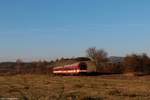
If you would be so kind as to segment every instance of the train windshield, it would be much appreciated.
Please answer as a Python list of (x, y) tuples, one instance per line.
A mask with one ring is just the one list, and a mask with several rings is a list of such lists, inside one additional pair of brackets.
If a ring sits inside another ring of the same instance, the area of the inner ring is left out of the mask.
[(87, 70), (87, 65), (85, 63), (81, 63), (80, 66), (80, 70)]

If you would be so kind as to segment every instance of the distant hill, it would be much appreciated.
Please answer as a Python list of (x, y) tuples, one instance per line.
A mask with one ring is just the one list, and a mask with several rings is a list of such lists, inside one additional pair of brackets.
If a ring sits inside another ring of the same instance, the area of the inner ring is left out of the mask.
[(109, 61), (113, 63), (119, 63), (123, 62), (124, 58), (125, 57), (121, 57), (111, 56), (110, 58), (109, 56)]

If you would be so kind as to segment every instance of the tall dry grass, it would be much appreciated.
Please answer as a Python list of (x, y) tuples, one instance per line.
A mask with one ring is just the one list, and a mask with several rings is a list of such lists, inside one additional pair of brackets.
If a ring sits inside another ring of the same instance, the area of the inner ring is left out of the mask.
[(150, 100), (150, 76), (138, 77), (127, 77), (120, 75), (112, 76), (93, 76), (89, 77), (83, 76), (64, 76), (66, 77), (60, 76), (39, 75), (17, 75), (13, 76), (0, 76), (0, 98), (16, 97), (20, 99), (21, 100), (125, 100)]

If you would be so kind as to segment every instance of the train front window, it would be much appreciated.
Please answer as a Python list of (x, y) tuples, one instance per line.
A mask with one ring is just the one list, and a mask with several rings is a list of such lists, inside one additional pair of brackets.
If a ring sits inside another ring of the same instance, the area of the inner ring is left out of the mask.
[(85, 64), (81, 64), (80, 66), (80, 70), (87, 70), (87, 65)]

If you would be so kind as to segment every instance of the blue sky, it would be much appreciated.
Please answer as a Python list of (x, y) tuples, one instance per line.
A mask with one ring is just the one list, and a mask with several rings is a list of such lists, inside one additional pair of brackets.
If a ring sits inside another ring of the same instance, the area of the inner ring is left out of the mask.
[(15, 60), (20, 58), (26, 61), (44, 59), (54, 59), (58, 57), (62, 57), (85, 56), (85, 50), (89, 47), (95, 46), (98, 48), (102, 48), (108, 51), (109, 55), (124, 56), (130, 53), (140, 53), (145, 52), (150, 55), (150, 49), (149, 45), (150, 41), (150, 1), (148, 0), (0, 0), (0, 61)]

